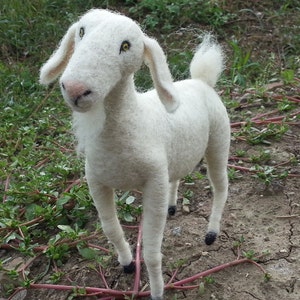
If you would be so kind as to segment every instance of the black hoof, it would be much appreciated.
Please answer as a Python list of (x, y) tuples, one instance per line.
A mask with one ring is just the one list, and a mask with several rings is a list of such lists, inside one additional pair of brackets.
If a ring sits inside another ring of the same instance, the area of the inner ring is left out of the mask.
[(217, 233), (210, 231), (212, 232), (208, 232), (206, 235), (205, 240), (206, 245), (210, 245), (213, 244), (216, 239), (217, 235)]
[(129, 265), (125, 266), (123, 266), (124, 273), (129, 274), (131, 274), (135, 272), (136, 268), (135, 263), (132, 261)]
[(176, 210), (176, 206), (170, 206), (168, 209), (168, 213), (170, 216), (174, 216), (176, 212), (177, 208)]

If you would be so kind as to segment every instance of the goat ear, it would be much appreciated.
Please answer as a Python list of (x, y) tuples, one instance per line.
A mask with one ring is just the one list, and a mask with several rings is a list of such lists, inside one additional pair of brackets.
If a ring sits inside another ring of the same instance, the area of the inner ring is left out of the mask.
[(74, 47), (75, 34), (77, 25), (75, 22), (69, 29), (61, 41), (59, 46), (48, 60), (42, 67), (40, 70), (40, 83), (46, 85), (51, 83), (61, 75), (67, 65), (70, 58), (73, 53)]
[(148, 37), (144, 37), (144, 54), (145, 62), (148, 66), (150, 70), (152, 79), (157, 92), (160, 99), (168, 112), (174, 112), (177, 108), (179, 104), (179, 100), (177, 98), (171, 74), (166, 61), (166, 58), (162, 49), (159, 45), (157, 41)]

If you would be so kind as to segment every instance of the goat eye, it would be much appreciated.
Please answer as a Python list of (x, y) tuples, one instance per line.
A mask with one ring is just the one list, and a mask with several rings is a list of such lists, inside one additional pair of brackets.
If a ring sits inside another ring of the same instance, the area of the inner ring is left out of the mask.
[(79, 37), (82, 39), (85, 33), (85, 31), (83, 27), (81, 27), (79, 31)]
[(129, 41), (123, 41), (120, 48), (120, 53), (123, 52), (125, 52), (129, 50), (131, 45)]

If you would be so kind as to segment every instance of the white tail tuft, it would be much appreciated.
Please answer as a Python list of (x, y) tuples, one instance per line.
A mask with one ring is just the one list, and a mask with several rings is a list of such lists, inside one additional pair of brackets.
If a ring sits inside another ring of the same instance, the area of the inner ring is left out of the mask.
[(210, 34), (206, 34), (202, 42), (196, 52), (190, 66), (190, 71), (192, 79), (200, 79), (202, 80), (212, 87), (214, 87), (223, 69), (224, 65), (224, 57), (222, 49), (220, 45), (215, 42), (214, 38)]

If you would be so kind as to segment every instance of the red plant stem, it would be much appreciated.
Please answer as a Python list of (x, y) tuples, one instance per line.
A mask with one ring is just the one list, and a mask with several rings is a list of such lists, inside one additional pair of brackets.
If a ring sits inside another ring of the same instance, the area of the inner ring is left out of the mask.
[(102, 268), (99, 264), (99, 273), (102, 280), (104, 284), (106, 289), (109, 289), (109, 287), (104, 274), (102, 270)]
[(137, 295), (139, 290), (140, 285), (141, 269), (141, 253), (142, 235), (142, 221), (141, 221), (138, 228), (138, 234), (137, 241), (136, 254), (135, 265), (136, 267), (134, 285), (134, 295)]
[(105, 248), (98, 245), (93, 244), (89, 243), (87, 243), (87, 245), (88, 247), (98, 249), (103, 251), (107, 253), (108, 253), (112, 252), (110, 250)]
[(139, 229), (139, 226), (133, 225), (122, 225), (123, 228), (130, 229)]
[(268, 115), (274, 114), (279, 112), (279, 110), (277, 109), (275, 110), (261, 114), (256, 115), (256, 116), (251, 119), (253, 121), (257, 119), (259, 119)]
[[(150, 291), (141, 292), (135, 293), (135, 291), (119, 291), (110, 289), (102, 288), (86, 287), (62, 285), (46, 284), (31, 284), (29, 288), (36, 289), (44, 289), (67, 290), (81, 289), (85, 290), (88, 295), (93, 294), (98, 294), (110, 296), (120, 298), (118, 299), (123, 299), (127, 296), (145, 297), (150, 295)], [(247, 258), (241, 258), (243, 259), (238, 259), (228, 263), (223, 264), (213, 268), (206, 271), (201, 272), (197, 274), (176, 282), (165, 285), (165, 290), (170, 289), (175, 289), (186, 290), (194, 288), (198, 288), (198, 285), (182, 286), (185, 284), (190, 283), (199, 279), (220, 271), (226, 268), (235, 266), (239, 264), (246, 263), (250, 263), (260, 268), (263, 273), (266, 273), (264, 269), (260, 265), (254, 261)]]
[(248, 172), (257, 172), (257, 170), (253, 170), (249, 168), (240, 166), (233, 165), (231, 164), (227, 164), (227, 167), (236, 169), (237, 170)]
[[(165, 289), (172, 289), (172, 288), (184, 285), (184, 284), (192, 282), (200, 278), (202, 278), (210, 275), (226, 268), (238, 265), (238, 264), (247, 263), (251, 263), (256, 265), (257, 266), (258, 264), (252, 260), (251, 260), (247, 258), (243, 258), (241, 259), (235, 260), (231, 262), (223, 264), (213, 268), (206, 271), (201, 272), (197, 274), (182, 280), (176, 282), (170, 285), (165, 286)], [(266, 272), (262, 269), (264, 273)]]
[(74, 181), (63, 191), (63, 193), (67, 193), (71, 190), (73, 186), (79, 185), (81, 183), (81, 179), (78, 179)]
[(179, 270), (178, 268), (177, 268), (172, 275), (167, 285), (170, 285), (173, 281), (177, 274)]
[[(278, 123), (278, 122), (283, 120), (287, 116), (279, 116), (271, 118), (264, 119), (262, 120), (258, 120), (268, 114), (273, 113), (277, 112), (276, 111), (272, 111), (272, 112), (255, 116), (251, 119), (250, 123), (253, 123), (257, 125), (263, 124), (274, 123)], [(231, 128), (242, 126), (249, 124), (249, 122), (247, 121), (239, 121), (241, 122), (237, 122), (231, 123)], [(298, 111), (294, 113), (289, 115), (288, 117), (294, 117), (300, 114), (300, 111)], [(288, 122), (284, 122), (286, 125), (287, 123), (290, 125), (296, 125), (299, 123)], [(300, 103), (300, 100), (299, 101)]]
[(36, 167), (34, 168), (38, 168), (42, 166), (50, 160), (49, 156), (48, 158), (47, 156), (46, 158), (42, 160), (34, 166)]
[(300, 103), (300, 99), (297, 98), (292, 96), (282, 95), (272, 95), (271, 97), (276, 100), (282, 100), (284, 98), (288, 99), (288, 100), (293, 102)]
[[(133, 291), (119, 291), (111, 289), (102, 288), (90, 287), (73, 286), (65, 285), (45, 284), (30, 284), (30, 288), (35, 289), (45, 289), (66, 290), (73, 290), (80, 289), (85, 290), (87, 294), (94, 293), (119, 297), (130, 296), (133, 294)], [(151, 293), (149, 292), (144, 292), (141, 294), (145, 295), (149, 295)]]
[[(257, 173), (259, 170), (254, 169), (240, 166), (233, 165), (231, 164), (227, 164), (227, 167), (242, 171), (247, 172)], [(300, 177), (300, 174), (297, 174), (289, 173), (288, 172), (287, 177)], [(274, 167), (276, 167), (280, 165), (280, 164), (276, 166)]]

